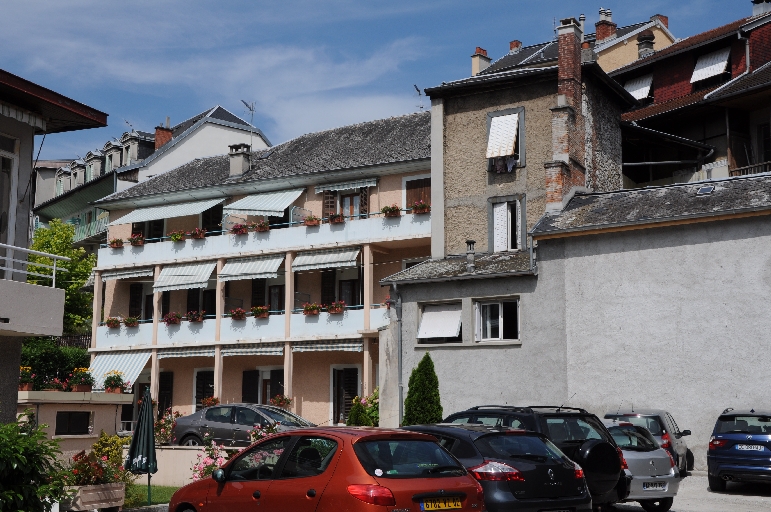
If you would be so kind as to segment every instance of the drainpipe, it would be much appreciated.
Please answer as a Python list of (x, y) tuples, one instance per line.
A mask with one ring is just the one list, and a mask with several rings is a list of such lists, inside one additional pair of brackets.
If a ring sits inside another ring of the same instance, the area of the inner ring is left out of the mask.
[(402, 299), (396, 283), (392, 283), (393, 294), (397, 300), (389, 299), (394, 304), (397, 317), (397, 338), (398, 356), (397, 360), (398, 382), (398, 398), (399, 402), (398, 413), (399, 424), (401, 427), (403, 416), (403, 351), (402, 347), (403, 343), (402, 328)]

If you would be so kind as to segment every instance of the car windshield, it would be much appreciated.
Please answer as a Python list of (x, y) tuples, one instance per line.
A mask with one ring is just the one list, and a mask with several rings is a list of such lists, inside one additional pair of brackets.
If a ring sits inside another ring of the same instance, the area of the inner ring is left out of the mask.
[(605, 419), (613, 419), (631, 423), (634, 425), (646, 428), (653, 436), (661, 436), (664, 432), (659, 418), (654, 416), (646, 416), (631, 414), (627, 415), (621, 414), (619, 415), (606, 415)]
[(595, 439), (608, 441), (609, 437), (601, 423), (596, 418), (589, 416), (549, 416), (545, 418), (546, 429), (549, 434), (549, 438), (555, 443), (578, 443)]
[(412, 439), (385, 439), (359, 442), (354, 445), (354, 450), (360, 462), (368, 474), (381, 478), (416, 478), (458, 476), (466, 474), (466, 470), (444, 449), (435, 442)]
[(546, 439), (533, 435), (507, 434), (502, 433), (482, 436), (473, 442), (483, 457), (502, 458), (516, 458), (543, 462), (554, 460), (561, 462), (567, 458), (556, 446)]
[(308, 423), (300, 418), (280, 410), (269, 408), (260, 408), (261, 413), (262, 412), (273, 420), (287, 426), (301, 427), (312, 426)]
[(715, 433), (735, 433), (758, 434), (771, 434), (771, 417), (759, 415), (723, 415), (718, 418)]
[(643, 427), (633, 426), (613, 426), (608, 429), (616, 443), (622, 450), (641, 451), (652, 451), (658, 448), (658, 445), (650, 434)]

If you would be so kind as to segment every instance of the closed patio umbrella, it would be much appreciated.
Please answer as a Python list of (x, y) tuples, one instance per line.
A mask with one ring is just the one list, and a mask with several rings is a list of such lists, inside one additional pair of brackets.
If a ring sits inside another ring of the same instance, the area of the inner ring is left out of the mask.
[(151, 489), (150, 484), (151, 474), (157, 473), (157, 466), (154, 436), (154, 425), (152, 403), (149, 389), (146, 389), (143, 396), (138, 418), (131, 442), (124, 464), (124, 469), (134, 474), (148, 474), (148, 505), (151, 505)]

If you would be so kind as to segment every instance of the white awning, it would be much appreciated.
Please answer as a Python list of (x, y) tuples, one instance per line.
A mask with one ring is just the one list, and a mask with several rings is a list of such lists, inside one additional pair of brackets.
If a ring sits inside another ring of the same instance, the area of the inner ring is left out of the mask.
[(198, 288), (206, 288), (210, 277), (216, 266), (216, 262), (206, 262), (193, 264), (173, 265), (163, 267), (160, 274), (153, 286), (154, 292), (161, 292), (171, 290), (189, 289)]
[(228, 260), (218, 275), (218, 280), (223, 281), (241, 280), (263, 278), (274, 278), (278, 277), (277, 271), (284, 259), (284, 254), (269, 256)]
[(726, 71), (731, 48), (729, 47), (702, 56), (698, 58), (690, 83), (694, 83), (718, 75)]
[(152, 277), (154, 274), (154, 268), (140, 268), (138, 269), (128, 269), (108, 271), (104, 271), (101, 277), (102, 281), (133, 278), (140, 277)]
[(224, 215), (251, 215), (282, 216), (284, 212), (302, 193), (306, 189), (295, 189), (252, 195), (243, 198), (225, 206), (223, 210)]
[(347, 249), (338, 249), (299, 253), (291, 266), (293, 271), (304, 271), (317, 269), (334, 268), (355, 267), (357, 264), (357, 259), (360, 249), (358, 248), (351, 248)]
[(284, 343), (267, 343), (265, 344), (250, 344), (231, 346), (233, 345), (226, 345), (221, 348), (221, 355), (224, 357), (230, 356), (251, 355), (282, 356), (284, 352)]
[(649, 96), (653, 78), (653, 74), (649, 74), (628, 81), (624, 84), (624, 88), (637, 100), (645, 99)]
[(316, 194), (326, 191), (352, 190), (371, 187), (377, 185), (378, 178), (369, 178), (346, 182), (315, 186), (315, 190)]
[(168, 358), (195, 357), (215, 357), (215, 348), (211, 347), (207, 348), (190, 347), (190, 348), (163, 349), (158, 351), (158, 359)]
[(513, 155), (514, 153), (518, 131), (518, 114), (509, 114), (511, 115), (496, 116), (491, 119), (490, 131), (488, 141), (487, 154), (486, 158), (499, 157)]
[(363, 352), (363, 343), (360, 341), (344, 341), (342, 342), (307, 342), (293, 343), (292, 348), (292, 352), (332, 351), (357, 352)]
[(126, 215), (109, 223), (110, 226), (114, 225), (141, 222), (194, 215), (197, 215), (224, 201), (224, 198), (206, 200), (166, 205), (137, 209)]
[(146, 364), (151, 355), (151, 351), (128, 351), (124, 352), (115, 352), (97, 353), (89, 369), (90, 373), (94, 377), (95, 381), (94, 389), (104, 389), (104, 380), (106, 372), (115, 371), (123, 372), (123, 380), (126, 382), (134, 383)]
[(440, 338), (450, 338), (459, 336), (461, 325), (461, 317), (462, 307), (460, 303), (446, 304), (428, 305), (424, 306), (418, 334), (417, 338), (421, 339)]

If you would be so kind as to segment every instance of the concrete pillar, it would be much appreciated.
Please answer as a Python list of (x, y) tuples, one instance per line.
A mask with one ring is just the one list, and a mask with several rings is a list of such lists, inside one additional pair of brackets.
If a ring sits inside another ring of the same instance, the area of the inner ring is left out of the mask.
[(362, 396), (366, 396), (372, 393), (374, 389), (373, 382), (373, 365), (370, 351), (371, 345), (371, 340), (368, 338), (363, 338), (363, 363), (362, 370), (363, 374), (362, 383)]
[(216, 312), (215, 313), (215, 336), (214, 341), (220, 341), (221, 337), (221, 321), (224, 313), (225, 301), (225, 282), (219, 281), (219, 276), (227, 260), (223, 258), (218, 260), (216, 269), (217, 275), (215, 305)]
[(222, 345), (215, 345), (214, 366), (214, 396), (221, 399), (222, 395), (223, 368)]
[(293, 360), (292, 345), (290, 341), (285, 341), (284, 352), (284, 392), (285, 396), (292, 398), (293, 402), (291, 408), (292, 412), (296, 411), (296, 401), (294, 400), (292, 383), (293, 379)]
[[(157, 402), (159, 390), (159, 369), (157, 353), (157, 348), (153, 348), (151, 358), (151, 375), (150, 386), (151, 398)], [(154, 292), (153, 297), (153, 321), (152, 344), (155, 347), (158, 343), (158, 332), (161, 313), (162, 299), (162, 292)], [(154, 272), (154, 280), (157, 281), (161, 272), (162, 267), (156, 264)]]
[(159, 394), (159, 380), (160, 368), (159, 366), (157, 348), (153, 348), (151, 355), (151, 371), (150, 386), (151, 398), (157, 401)]
[(370, 328), (371, 307), (373, 302), (374, 293), (373, 289), (374, 285), (373, 280), (373, 263), (371, 244), (364, 244), (363, 249), (364, 283), (364, 295), (363, 299), (364, 313), (364, 330), (369, 330)]
[(15, 422), (17, 410), (19, 377), (19, 369), (21, 361), (21, 350), (23, 337), (10, 337), (0, 336), (0, 345), (3, 351), (3, 356), (0, 360), (0, 423), (8, 423)]
[(285, 304), (284, 308), (285, 312), (285, 337), (288, 339), (291, 335), (290, 329), (291, 323), (291, 315), (294, 308), (294, 283), (293, 262), (295, 254), (294, 252), (287, 252), (285, 259)]
[(444, 106), (442, 98), (431, 98), (431, 105), (431, 224), (431, 255), (434, 260), (444, 258), (445, 254), (444, 213), (444, 184), (443, 163), (444, 135), (443, 131), (444, 123)]
[(90, 347), (95, 349), (96, 345), (98, 327), (101, 320), (101, 311), (103, 291), (103, 284), (101, 278), (102, 272), (97, 270), (94, 274), (94, 291), (92, 313), (92, 335)]

